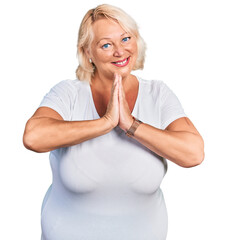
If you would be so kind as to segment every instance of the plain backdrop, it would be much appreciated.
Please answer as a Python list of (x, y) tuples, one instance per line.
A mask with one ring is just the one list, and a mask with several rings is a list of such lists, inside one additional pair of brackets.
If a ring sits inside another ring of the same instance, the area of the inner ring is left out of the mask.
[(187, 114), (203, 137), (205, 142), (205, 161), (197, 167), (187, 169), (178, 166), (169, 161), (169, 168), (161, 186), (165, 197), (169, 218), (168, 240), (192, 240), (215, 239), (222, 240), (227, 239), (226, 225), (227, 207), (227, 185), (226, 128), (227, 118), (226, 114), (227, 48), (227, 8), (224, 1), (196, 0), (184, 1), (180, 0), (134, 1), (124, 1), (120, 0), (110, 1), (82, 0), (84, 1), (68, 0), (61, 1), (43, 0), (36, 1), (28, 0), (9, 0), (0, 3), (0, 67), (1, 126), (0, 133), (1, 137), (0, 200), (1, 239), (40, 239), (40, 215), (41, 205), (44, 195), (52, 180), (48, 157), (48, 153), (39, 154), (25, 149), (22, 143), (22, 139), (25, 123), (35, 111), (43, 97), (53, 85), (64, 79), (75, 79), (75, 70), (77, 66), (76, 50), (78, 29), (83, 16), (90, 9), (102, 3), (108, 3), (121, 7), (134, 18), (140, 27), (140, 31), (147, 44), (146, 61), (144, 70), (133, 73), (148, 80), (154, 79), (162, 80), (173, 90), (180, 100)]

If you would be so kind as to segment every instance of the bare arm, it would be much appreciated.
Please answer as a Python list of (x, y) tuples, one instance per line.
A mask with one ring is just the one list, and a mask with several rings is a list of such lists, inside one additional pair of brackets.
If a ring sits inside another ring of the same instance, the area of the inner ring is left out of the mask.
[(64, 121), (62, 117), (57, 112), (50, 108), (46, 107), (40, 107), (28, 121), (26, 124), (23, 139), (24, 146), (28, 149), (37, 152), (47, 152), (58, 148), (71, 146), (102, 135), (107, 133), (113, 129), (117, 125), (119, 120), (118, 95), (118, 85), (115, 80), (113, 83), (110, 100), (107, 109), (106, 114), (102, 118), (94, 120), (78, 121)]
[(25, 147), (36, 152), (46, 152), (62, 147), (68, 147), (99, 136), (108, 133), (112, 129), (110, 125), (105, 118), (101, 118), (96, 120), (80, 121), (64, 121), (60, 115), (55, 111), (50, 108), (46, 107), (40, 107), (35, 113), (28, 121), (26, 125), (23, 140)]
[(134, 138), (141, 143), (157, 154), (170, 160), (180, 166), (185, 167), (192, 167), (198, 165), (203, 161), (204, 157), (204, 143), (202, 138), (192, 123), (188, 118), (184, 117), (176, 120), (169, 125), (165, 130), (161, 130), (147, 124), (141, 124), (135, 132)]
[[(203, 161), (204, 157), (204, 143), (202, 137), (192, 123), (189, 118), (184, 117), (178, 119), (174, 121), (164, 130), (159, 129), (152, 126), (148, 124), (143, 123), (139, 125), (134, 134), (133, 138), (148, 148), (152, 151), (161, 156), (170, 160), (180, 166), (185, 167), (192, 167), (198, 165)], [(122, 83), (121, 77), (118, 76), (119, 82), (119, 93), (120, 115), (120, 121), (119, 125), (125, 132), (132, 125), (133, 119), (126, 100)]]

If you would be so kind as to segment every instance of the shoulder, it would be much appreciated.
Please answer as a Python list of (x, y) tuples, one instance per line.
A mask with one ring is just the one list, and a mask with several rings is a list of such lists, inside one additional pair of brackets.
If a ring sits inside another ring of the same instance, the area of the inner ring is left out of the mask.
[(151, 93), (154, 96), (158, 97), (159, 96), (164, 92), (166, 88), (168, 88), (164, 81), (160, 80), (147, 80), (140, 77), (137, 77), (138, 81), (139, 79), (141, 91), (150, 95)]
[(77, 88), (86, 83), (84, 81), (84, 83), (81, 81), (77, 79), (65, 79), (67, 80), (63, 80), (55, 84), (54, 87), (59, 87), (68, 89), (66, 88)]
[(70, 80), (72, 79), (67, 79), (59, 82), (54, 85), (51, 90), (57, 93), (63, 93), (71, 95), (73, 94), (74, 96), (78, 91), (79, 89), (84, 88), (88, 85), (88, 82), (77, 80), (79, 79)]

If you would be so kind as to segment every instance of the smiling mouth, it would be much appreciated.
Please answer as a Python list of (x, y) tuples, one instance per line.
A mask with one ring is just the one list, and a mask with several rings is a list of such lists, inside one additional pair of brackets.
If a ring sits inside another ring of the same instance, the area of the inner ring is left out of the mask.
[(126, 58), (124, 60), (115, 62), (111, 62), (112, 64), (118, 67), (123, 67), (127, 65), (129, 63), (130, 57)]

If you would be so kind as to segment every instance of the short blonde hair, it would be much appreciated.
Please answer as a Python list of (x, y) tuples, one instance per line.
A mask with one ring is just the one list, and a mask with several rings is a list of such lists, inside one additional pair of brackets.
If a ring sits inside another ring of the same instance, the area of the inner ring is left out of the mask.
[(143, 69), (144, 65), (146, 45), (139, 33), (138, 27), (135, 21), (126, 13), (121, 9), (117, 7), (107, 4), (103, 4), (98, 6), (94, 9), (89, 10), (85, 15), (81, 23), (79, 30), (77, 46), (77, 54), (79, 62), (79, 65), (76, 71), (76, 75), (79, 80), (87, 81), (91, 83), (92, 76), (94, 75), (95, 67), (93, 63), (90, 63), (85, 51), (88, 47), (89, 49), (93, 39), (92, 24), (96, 21), (101, 18), (105, 18), (113, 20), (120, 24), (122, 28), (134, 36), (135, 36), (137, 43), (138, 54), (136, 62), (132, 70)]

